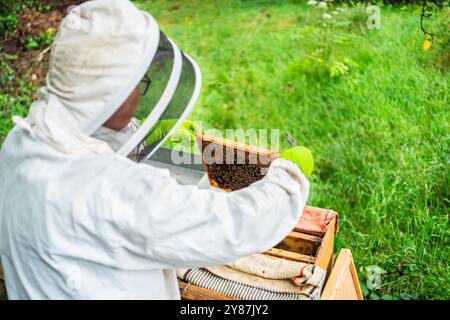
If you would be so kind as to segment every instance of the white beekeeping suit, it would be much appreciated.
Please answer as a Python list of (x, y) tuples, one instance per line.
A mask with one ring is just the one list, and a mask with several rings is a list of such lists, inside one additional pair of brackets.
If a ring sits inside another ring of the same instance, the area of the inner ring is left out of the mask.
[(156, 51), (154, 30), (157, 26), (151, 16), (138, 10), (128, 0), (97, 0), (88, 2), (72, 10), (61, 26), (52, 49), (47, 85), (40, 90), (39, 100), (32, 105), (27, 119), (15, 118), (16, 125), (6, 139), (0, 153), (0, 251), (9, 299), (180, 299), (174, 269), (226, 263), (251, 254), (264, 251), (282, 240), (298, 221), (308, 196), (309, 183), (298, 167), (290, 161), (279, 159), (273, 162), (265, 178), (246, 189), (230, 193), (201, 190), (194, 186), (180, 186), (166, 171), (132, 161), (92, 135), (113, 114), (143, 77)]

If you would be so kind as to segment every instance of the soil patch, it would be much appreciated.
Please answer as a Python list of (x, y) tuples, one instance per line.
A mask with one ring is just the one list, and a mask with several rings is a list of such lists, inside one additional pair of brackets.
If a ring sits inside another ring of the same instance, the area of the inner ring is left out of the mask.
[(27, 38), (31, 36), (35, 38), (50, 29), (57, 30), (62, 20), (67, 13), (67, 8), (72, 5), (77, 5), (83, 2), (82, 0), (62, 0), (60, 1), (51, 0), (47, 1), (41, 1), (41, 3), (50, 5), (50, 9), (42, 12), (39, 11), (35, 8), (25, 8), (18, 14), (19, 24), (14, 35), (4, 39), (0, 39), (0, 51), (1, 59), (14, 74), (14, 79), (4, 86), (2, 86), (0, 93), (19, 94), (20, 82), (25, 83), (31, 83), (36, 86), (40, 86), (45, 84), (45, 79), (48, 69), (50, 47), (35, 49), (27, 49), (26, 44)]

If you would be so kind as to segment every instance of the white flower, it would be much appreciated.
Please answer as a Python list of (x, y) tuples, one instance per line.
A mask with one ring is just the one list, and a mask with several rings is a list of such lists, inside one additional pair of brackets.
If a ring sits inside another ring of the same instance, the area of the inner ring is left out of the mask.
[(320, 8), (324, 8), (322, 9), (327, 8), (327, 3), (323, 1), (319, 2), (318, 7)]
[(332, 15), (331, 15), (327, 13), (323, 13), (322, 16), (322, 18), (327, 19), (327, 20), (332, 19)]
[(314, 0), (310, 0), (310, 2), (309, 0), (307, 4), (310, 5), (316, 5), (317, 3), (318, 2)]

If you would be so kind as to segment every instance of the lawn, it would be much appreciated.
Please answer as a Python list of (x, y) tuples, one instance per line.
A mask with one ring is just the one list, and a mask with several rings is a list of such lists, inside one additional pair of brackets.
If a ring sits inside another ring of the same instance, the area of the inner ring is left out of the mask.
[[(203, 122), (203, 127), (224, 130), (228, 128), (276, 128), (289, 131), (300, 143), (309, 147), (315, 156), (316, 169), (313, 174), (309, 204), (334, 210), (340, 213), (340, 226), (336, 247), (352, 249), (361, 282), (368, 298), (377, 299), (403, 298), (450, 299), (449, 149), (449, 72), (448, 9), (442, 10), (431, 18), (428, 27), (439, 35), (428, 51), (421, 49), (425, 37), (420, 29), (419, 16), (412, 14), (418, 6), (381, 6), (381, 29), (367, 29), (366, 22), (368, 15), (364, 5), (353, 6), (337, 5), (332, 9), (321, 9), (301, 1), (140, 1), (135, 2), (141, 9), (149, 11), (158, 21), (162, 30), (177, 42), (181, 49), (196, 59), (203, 71), (203, 87), (200, 99), (189, 118)], [(1, 94), (0, 99), (0, 141), (11, 128), (10, 114), (26, 114), (27, 95)], [(381, 286), (370, 290), (365, 287), (373, 265), (381, 270)], [(280, 148), (288, 148), (287, 142), (283, 141)], [(21, 89), (30, 90), (28, 83)]]

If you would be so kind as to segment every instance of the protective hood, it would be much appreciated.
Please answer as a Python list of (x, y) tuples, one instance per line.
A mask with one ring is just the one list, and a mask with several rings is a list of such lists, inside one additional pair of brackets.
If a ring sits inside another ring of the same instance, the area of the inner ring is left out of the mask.
[[(189, 113), (197, 100), (199, 95), (201, 84), (201, 74), (197, 65), (193, 59), (182, 52), (172, 40), (168, 38), (161, 32), (157, 51), (152, 62), (140, 84), (140, 101), (137, 109), (135, 115), (141, 125), (137, 131), (117, 152), (122, 155), (128, 156), (132, 153), (136, 153), (137, 160), (141, 161), (151, 156), (164, 142)], [(150, 144), (146, 143), (146, 137), (152, 134), (156, 127), (154, 126), (161, 120), (178, 120), (168, 122), (174, 125), (166, 133), (166, 134)]]
[[(116, 145), (113, 149), (107, 142), (91, 137), (118, 109), (149, 72), (161, 45), (161, 41), (173, 44), (174, 57), (178, 55), (178, 60), (190, 59), (183, 55), (172, 41), (164, 36), (160, 31), (156, 22), (148, 13), (140, 11), (129, 0), (93, 0), (73, 8), (62, 22), (52, 48), (46, 86), (39, 90), (38, 100), (31, 105), (29, 115), (25, 118), (13, 117), (14, 122), (56, 149), (66, 154), (86, 154), (112, 152), (121, 149), (120, 154), (127, 155), (142, 141), (170, 105), (181, 78), (182, 63), (178, 63), (178, 67), (172, 69), (180, 71), (170, 76), (171, 81), (159, 96), (155, 95), (151, 102), (145, 104), (146, 99), (142, 99), (138, 111), (142, 113), (142, 105), (146, 105), (147, 113), (139, 118), (143, 126), (123, 142), (126, 150)], [(179, 118), (185, 117), (192, 107), (194, 101), (180, 107)], [(199, 87), (197, 80), (196, 93), (195, 101), (198, 96)]]

